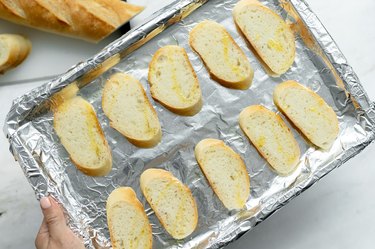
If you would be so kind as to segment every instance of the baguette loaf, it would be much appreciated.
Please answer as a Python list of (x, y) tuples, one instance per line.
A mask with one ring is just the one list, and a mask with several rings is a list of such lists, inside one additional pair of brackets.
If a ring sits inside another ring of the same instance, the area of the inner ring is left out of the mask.
[(106, 203), (107, 221), (112, 245), (113, 249), (152, 249), (152, 230), (147, 216), (141, 203), (137, 198), (133, 189), (129, 187), (121, 187), (114, 190), (109, 196)]
[(4, 73), (9, 70), (17, 66), (23, 62), (26, 58), (30, 52), (31, 48), (31, 42), (26, 38), (22, 36), (13, 34), (0, 34), (0, 73)]
[(250, 179), (245, 165), (241, 157), (229, 147), (225, 145), (223, 141), (215, 139), (204, 139), (197, 144), (195, 148), (195, 155), (199, 165), (214, 191), (226, 208), (230, 210), (243, 208), (250, 195)]
[(196, 203), (189, 188), (182, 183), (169, 172), (161, 169), (148, 169), (142, 173), (140, 180), (141, 189), (148, 202), (154, 211), (156, 215), (164, 227), (171, 236), (176, 239), (182, 239), (190, 235), (196, 228), (198, 220), (198, 213)]
[(332, 145), (338, 135), (339, 127), (337, 116), (333, 110), (318, 94), (298, 83), (294, 81), (287, 81), (280, 84), (275, 88), (273, 98), (274, 96), (274, 101), (277, 106), (313, 144), (323, 149), (329, 149)]
[(241, 128), (259, 152), (269, 163), (272, 168), (279, 174), (283, 176), (291, 174), (296, 168), (298, 164), (300, 156), (300, 149), (292, 133), (280, 116), (260, 105), (246, 107), (240, 114), (239, 121)]
[(280, 75), (284, 73), (290, 68), (294, 61), (295, 55), (295, 41), (293, 32), (283, 19), (273, 11), (254, 0), (242, 0), (236, 4), (233, 10), (233, 16), (236, 24), (260, 58), (273, 73), (277, 75)]
[(213, 21), (206, 20), (195, 26), (190, 32), (189, 39), (190, 46), (198, 53), (204, 62), (213, 79), (225, 86), (230, 88), (241, 89), (248, 89), (253, 79), (254, 72), (247, 58), (243, 52), (223, 26)]
[(149, 69), (148, 80), (150, 84), (152, 97), (174, 113), (191, 116), (199, 112), (202, 106), (202, 96), (198, 80), (185, 51), (182, 47), (171, 45), (160, 48), (155, 54), (150, 64)]
[(131, 76), (123, 73), (116, 73), (109, 78), (104, 87), (102, 98), (102, 104), (103, 110), (106, 115), (111, 121), (111, 126), (121, 133), (133, 144), (140, 147), (152, 147), (161, 141), (161, 127), (156, 112), (149, 101), (145, 92), (140, 82)]
[(135, 6), (119, 0), (26, 0), (0, 0), (0, 18), (16, 23), (51, 32), (79, 38), (90, 41), (97, 42), (104, 38), (141, 11), (143, 10), (143, 7)]
[[(54, 128), (61, 142), (69, 154), (71, 159), (78, 169), (84, 173), (91, 176), (103, 176), (109, 173), (112, 167), (112, 161), (111, 152), (100, 125), (98, 121), (94, 110), (90, 103), (78, 96), (74, 96), (71, 98), (65, 99), (59, 102), (57, 101), (54, 111)], [(67, 89), (69, 93), (71, 93), (70, 89)]]

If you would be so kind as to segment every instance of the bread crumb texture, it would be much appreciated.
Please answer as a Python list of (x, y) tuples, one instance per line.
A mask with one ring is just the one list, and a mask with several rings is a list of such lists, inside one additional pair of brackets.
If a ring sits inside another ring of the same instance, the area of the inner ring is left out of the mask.
[(294, 61), (295, 55), (295, 40), (293, 32), (290, 28), (280, 16), (270, 9), (254, 1), (243, 0), (238, 3), (233, 10), (234, 20), (241, 31), (259, 56), (271, 71), (278, 75), (285, 73), (290, 68)]
[(152, 233), (150, 223), (142, 205), (137, 198), (134, 191), (128, 187), (120, 187), (113, 191), (108, 198), (106, 207), (107, 213), (107, 220), (111, 239), (112, 247), (115, 249), (152, 249)]
[(250, 179), (245, 165), (241, 157), (222, 141), (215, 139), (204, 139), (197, 144), (195, 148), (195, 155), (199, 165), (214, 191), (226, 208), (230, 210), (235, 209), (240, 209), (244, 207), (250, 195)]
[(269, 163), (272, 168), (280, 175), (289, 175), (295, 170), (299, 161), (300, 153), (299, 147), (292, 133), (286, 125), (282, 118), (275, 113), (260, 105), (253, 105), (255, 106), (250, 106), (244, 109), (240, 114), (239, 120), (241, 128), (259, 152)]
[(153, 210), (164, 227), (171, 236), (176, 239), (183, 239), (190, 235), (196, 228), (198, 220), (198, 215), (197, 206), (189, 188), (187, 187), (169, 172), (161, 169), (147, 169), (141, 176), (140, 182), (142, 191)]
[(274, 102), (281, 110), (310, 141), (317, 146), (323, 149), (329, 149), (337, 137), (339, 132), (339, 125), (336, 113), (333, 110), (319, 95), (299, 83), (295, 81), (286, 81), (277, 86), (274, 91)]

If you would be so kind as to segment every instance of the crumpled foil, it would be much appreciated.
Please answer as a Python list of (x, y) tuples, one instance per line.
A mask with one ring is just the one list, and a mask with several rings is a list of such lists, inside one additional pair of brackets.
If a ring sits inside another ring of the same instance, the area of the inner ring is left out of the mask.
[[(322, 24), (304, 1), (298, 0), (283, 1), (273, 0), (261, 0), (262, 3), (275, 10), (291, 25), (296, 34), (296, 59), (291, 69), (280, 77), (273, 78), (267, 75), (237, 31), (230, 12), (237, 0), (220, 0), (202, 1), (185, 0), (175, 2), (155, 14), (146, 22), (111, 44), (94, 57), (73, 67), (66, 73), (15, 100), (6, 120), (4, 131), (10, 143), (10, 150), (22, 168), (38, 198), (50, 193), (62, 204), (68, 217), (70, 228), (83, 237), (88, 248), (111, 248), (106, 220), (106, 200), (111, 191), (118, 186), (132, 186), (144, 206), (151, 222), (154, 236), (154, 248), (218, 248), (236, 239), (272, 214), (328, 173), (364, 149), (374, 138), (375, 113), (374, 104), (369, 100), (356, 75)], [(277, 112), (272, 100), (273, 89), (278, 83), (292, 78), (311, 88), (321, 96), (334, 108), (340, 122), (340, 134), (330, 151), (319, 150), (310, 144), (287, 122), (298, 142), (302, 154), (298, 170), (288, 177), (281, 177), (273, 173), (239, 128), (238, 117), (241, 110), (249, 105), (261, 104)], [(53, 129), (53, 117), (49, 107), (51, 96), (66, 86), (75, 82), (80, 88), (79, 94), (90, 102), (94, 107), (112, 151), (113, 159), (113, 170), (108, 176), (95, 178), (84, 175), (73, 165)], [(153, 149), (141, 149), (132, 145), (120, 134), (111, 127), (101, 108), (101, 92), (106, 79), (115, 72), (126, 72), (139, 79), (143, 85), (157, 112), (162, 126), (163, 135), (161, 143)], [(174, 43), (185, 48), (199, 79), (204, 103), (202, 110), (194, 117), (183, 117), (172, 113), (151, 99), (147, 82), (148, 65), (157, 48)], [(205, 19), (212, 19), (224, 25), (249, 58), (255, 72), (254, 80), (249, 90), (234, 90), (223, 87), (210, 78), (201, 60), (188, 45), (188, 33), (196, 24)], [(140, 191), (139, 177), (144, 170), (151, 167), (162, 168), (170, 171), (190, 188), (196, 200), (199, 211), (199, 222), (194, 234), (183, 240), (174, 240), (166, 233)], [(245, 162), (251, 178), (251, 195), (244, 210), (228, 212), (212, 191), (198, 166), (193, 153), (196, 143), (205, 138), (219, 138), (241, 155)]]

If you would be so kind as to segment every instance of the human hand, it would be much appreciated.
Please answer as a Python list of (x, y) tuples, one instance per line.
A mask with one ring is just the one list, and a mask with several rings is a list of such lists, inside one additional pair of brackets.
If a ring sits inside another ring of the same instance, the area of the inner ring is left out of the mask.
[(35, 245), (37, 249), (85, 249), (83, 241), (74, 234), (67, 225), (62, 209), (54, 199), (50, 197), (44, 197), (40, 199), (40, 204), (43, 214), (44, 218), (37, 236), (35, 241)]

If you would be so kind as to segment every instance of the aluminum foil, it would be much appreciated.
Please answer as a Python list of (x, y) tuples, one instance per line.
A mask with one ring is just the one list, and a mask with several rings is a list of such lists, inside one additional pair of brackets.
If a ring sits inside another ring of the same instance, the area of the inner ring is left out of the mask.
[[(10, 143), (10, 149), (23, 170), (38, 198), (50, 194), (64, 206), (71, 228), (84, 238), (87, 248), (111, 248), (106, 220), (105, 202), (110, 192), (118, 186), (132, 186), (144, 206), (151, 222), (154, 235), (154, 248), (218, 248), (236, 239), (272, 214), (332, 170), (360, 152), (374, 139), (375, 116), (374, 105), (370, 102), (357, 77), (328, 33), (306, 3), (299, 0), (281, 1), (261, 0), (262, 3), (275, 10), (291, 25), (296, 33), (296, 59), (291, 69), (280, 77), (273, 78), (268, 76), (238, 33), (233, 22), (231, 12), (236, 0), (220, 0), (200, 1), (186, 0), (175, 2), (152, 16), (145, 24), (138, 27), (108, 46), (92, 58), (75, 66), (64, 74), (15, 100), (6, 120), (4, 131)], [(152, 100), (161, 122), (163, 134), (161, 143), (153, 149), (141, 149), (134, 146), (110, 126), (101, 108), (101, 92), (106, 79), (115, 72), (126, 72), (139, 79), (150, 97), (147, 81), (148, 63), (157, 49), (167, 44), (176, 44), (185, 48), (198, 76), (202, 91), (204, 104), (202, 110), (194, 117), (184, 117), (173, 114)], [(334, 109), (339, 119), (340, 134), (330, 151), (321, 151), (310, 144), (288, 123), (298, 141), (302, 154), (298, 170), (288, 177), (281, 177), (272, 172), (239, 128), (238, 119), (240, 111), (248, 105), (261, 104), (277, 112), (272, 100), (273, 89), (278, 83), (291, 79), (296, 80), (311, 88), (324, 98)], [(73, 165), (53, 130), (53, 117), (49, 109), (50, 97), (71, 83), (76, 83), (80, 88), (79, 94), (89, 101), (94, 107), (113, 153), (113, 170), (108, 176), (95, 178), (84, 175)], [(188, 45), (188, 33), (196, 24), (205, 19), (212, 19), (224, 25), (249, 58), (255, 72), (253, 84), (249, 90), (234, 90), (223, 87), (210, 78), (201, 60)], [(166, 233), (140, 191), (139, 176), (146, 169), (151, 167), (162, 168), (170, 171), (190, 188), (197, 202), (199, 211), (199, 223), (194, 233), (184, 240), (174, 240)], [(212, 191), (197, 164), (193, 151), (196, 143), (207, 137), (222, 139), (244, 158), (251, 180), (251, 195), (244, 210), (228, 212)]]

